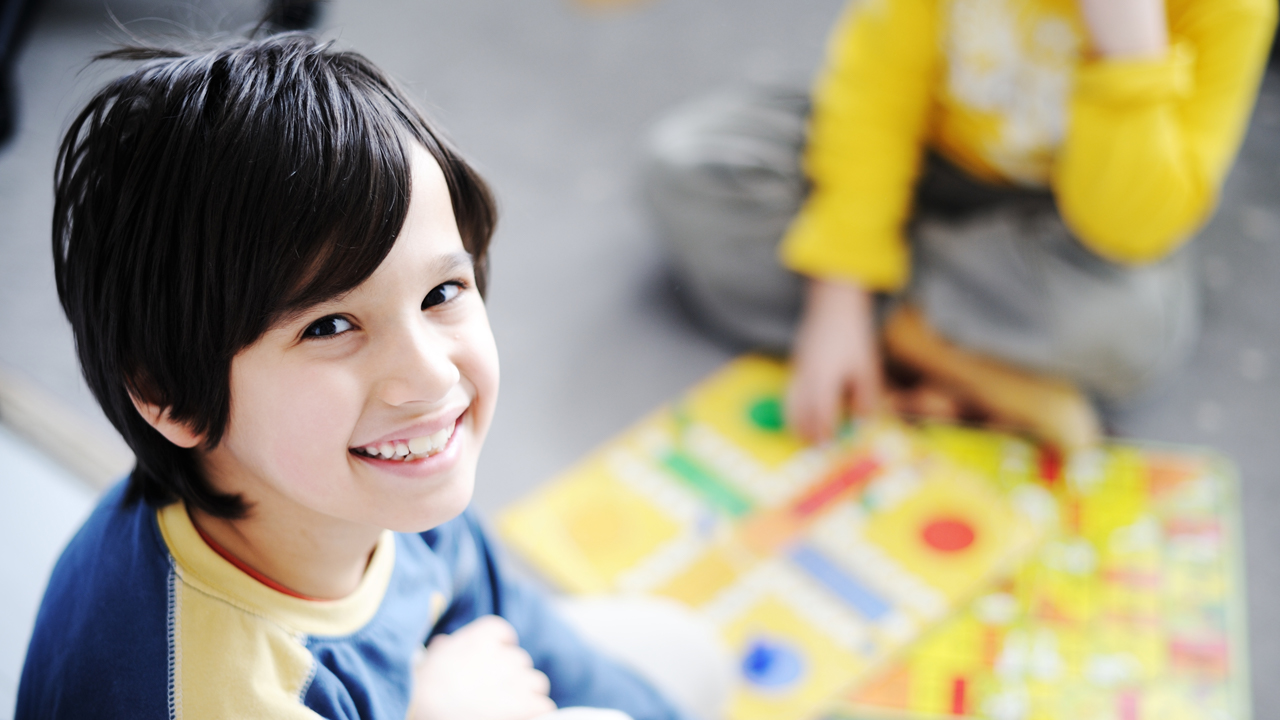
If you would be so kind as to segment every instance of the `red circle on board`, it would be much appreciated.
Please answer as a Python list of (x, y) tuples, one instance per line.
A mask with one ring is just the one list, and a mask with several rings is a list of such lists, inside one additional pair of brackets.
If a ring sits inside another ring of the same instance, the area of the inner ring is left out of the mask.
[(974, 529), (965, 521), (955, 518), (937, 518), (927, 523), (922, 530), (922, 538), (929, 547), (941, 552), (955, 552), (966, 549), (974, 542), (975, 536)]

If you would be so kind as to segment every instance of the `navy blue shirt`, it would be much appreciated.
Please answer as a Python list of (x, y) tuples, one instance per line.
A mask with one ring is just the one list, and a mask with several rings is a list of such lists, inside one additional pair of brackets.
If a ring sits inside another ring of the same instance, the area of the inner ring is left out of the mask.
[(551, 610), (541, 593), (512, 579), (502, 568), (487, 535), (471, 511), (422, 535), (384, 533), (356, 592), (340, 601), (315, 601), (289, 596), (256, 581), (213, 550), (199, 536), (181, 502), (157, 510), (142, 503), (125, 504), (123, 482), (107, 493), (66, 549), (55, 568), (40, 609), (21, 678), (16, 714), (19, 720), (39, 718), (308, 718), (404, 720), (412, 687), (412, 668), (416, 653), (434, 634), (451, 632), (481, 616), (495, 613), (511, 622), (538, 669), (549, 677), (556, 705), (616, 708), (639, 720), (675, 720), (680, 715), (643, 680), (584, 644)]

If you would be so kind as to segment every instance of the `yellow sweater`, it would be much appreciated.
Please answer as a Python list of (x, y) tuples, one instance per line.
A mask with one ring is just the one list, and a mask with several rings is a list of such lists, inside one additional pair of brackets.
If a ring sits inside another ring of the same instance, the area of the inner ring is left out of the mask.
[(854, 0), (833, 36), (828, 65), (817, 87), (805, 165), (814, 189), (781, 244), (781, 259), (790, 269), (814, 277), (849, 279), (878, 291), (901, 288), (909, 275), (909, 250), (903, 234), (924, 146), (930, 146), (975, 177), (992, 182), (1052, 188), (1064, 220), (1086, 245), (1103, 257), (1126, 264), (1153, 261), (1172, 251), (1209, 217), (1225, 175), (1241, 141), (1265, 62), (1277, 15), (1276, 0), (1166, 0), (1172, 50), (1163, 59), (1139, 61), (1092, 59), (1087, 30), (1075, 0)]

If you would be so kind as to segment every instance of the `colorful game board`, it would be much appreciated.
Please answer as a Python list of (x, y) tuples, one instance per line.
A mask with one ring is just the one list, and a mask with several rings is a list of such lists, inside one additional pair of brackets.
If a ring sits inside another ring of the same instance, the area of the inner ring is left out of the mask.
[(1025, 562), (1056, 523), (1057, 506), (1050, 491), (1034, 477), (997, 482), (919, 441), (919, 433), (893, 423), (860, 428), (826, 447), (807, 447), (783, 427), (781, 397), (787, 378), (784, 365), (750, 356), (734, 362), (672, 406), (658, 411), (505, 513), (499, 525), (507, 541), (566, 591), (663, 594), (688, 603), (714, 622), (737, 657), (742, 676), (728, 712), (734, 720), (802, 720), (819, 714), (852, 685), (873, 675), (928, 630)]
[(1164, 448), (1117, 446), (1077, 456), (1065, 465), (1017, 439), (953, 428), (930, 428), (923, 440), (974, 472), (1015, 486), (1036, 475), (1052, 488), (1064, 512), (1061, 533), (1046, 542), (1035, 559), (914, 647), (902, 662), (850, 695), (839, 713), (855, 718), (971, 716), (1001, 720), (1244, 720), (1249, 717), (1242, 578), (1235, 479), (1228, 464), (1206, 453)]

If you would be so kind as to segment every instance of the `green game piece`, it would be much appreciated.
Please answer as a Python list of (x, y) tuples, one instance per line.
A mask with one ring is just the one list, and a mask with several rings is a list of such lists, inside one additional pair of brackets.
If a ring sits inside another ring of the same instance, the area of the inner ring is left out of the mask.
[(754, 424), (762, 430), (773, 432), (782, 431), (785, 427), (785, 418), (782, 403), (779, 398), (771, 396), (757, 400), (749, 409), (749, 416)]

